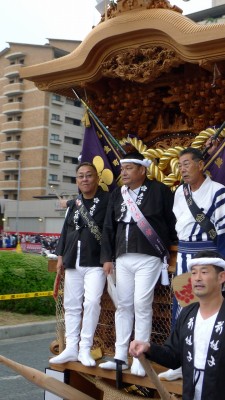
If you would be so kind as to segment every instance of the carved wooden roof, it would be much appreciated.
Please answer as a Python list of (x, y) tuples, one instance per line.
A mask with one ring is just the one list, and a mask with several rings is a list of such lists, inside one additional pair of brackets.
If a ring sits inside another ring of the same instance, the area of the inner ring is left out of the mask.
[(21, 69), (21, 76), (34, 82), (40, 90), (50, 91), (74, 98), (73, 88), (84, 98), (101, 121), (108, 126), (111, 133), (119, 139), (132, 135), (136, 136), (150, 145), (169, 140), (172, 145), (176, 139), (179, 143), (188, 141), (188, 135), (192, 136), (209, 126), (220, 125), (225, 119), (225, 25), (217, 24), (203, 25), (197, 24), (181, 14), (181, 10), (175, 6), (170, 6), (169, 0), (118, 0), (108, 12), (108, 19), (98, 24), (75, 50), (68, 55), (55, 60)]
[[(210, 69), (215, 62), (222, 62), (225, 58), (225, 25), (216, 24), (206, 25), (199, 25), (172, 9), (132, 9), (97, 25), (88, 35), (78, 48), (68, 55), (52, 61), (37, 65), (22, 68), (21, 77), (34, 81), (38, 88), (42, 90), (61, 92), (63, 94), (71, 95), (70, 87), (86, 86), (101, 79), (105, 76), (119, 77), (123, 79), (131, 79), (136, 74), (130, 70), (131, 76), (121, 67), (122, 76), (120, 77), (116, 67), (106, 71), (109, 64), (127, 56), (132, 61), (135, 57), (135, 51), (139, 60), (139, 67), (141, 58), (145, 61), (153, 55), (155, 59), (155, 78), (157, 77), (158, 59), (167, 64), (162, 72), (168, 72), (169, 66), (173, 66), (183, 62), (194, 63)], [(139, 81), (143, 82), (143, 76)]]

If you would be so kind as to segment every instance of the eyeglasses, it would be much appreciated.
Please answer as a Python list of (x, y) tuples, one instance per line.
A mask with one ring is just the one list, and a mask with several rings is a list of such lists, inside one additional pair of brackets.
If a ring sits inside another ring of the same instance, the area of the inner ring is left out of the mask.
[(86, 179), (90, 179), (95, 175), (91, 174), (86, 174), (82, 175), (78, 175), (77, 178), (79, 180)]

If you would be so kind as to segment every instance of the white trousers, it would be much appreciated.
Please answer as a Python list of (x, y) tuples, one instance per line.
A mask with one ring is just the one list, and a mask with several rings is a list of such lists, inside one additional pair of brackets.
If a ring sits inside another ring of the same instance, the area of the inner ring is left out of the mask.
[[(76, 269), (66, 269), (65, 272), (64, 299), (66, 342), (66, 347), (70, 347), (78, 349), (78, 342), (79, 344), (80, 350), (85, 349), (90, 349), (93, 343), (93, 339), (99, 318), (101, 308), (100, 305), (101, 297), (104, 289), (106, 278), (102, 267), (80, 267), (78, 260), (76, 263)], [(82, 310), (83, 312), (83, 319), (82, 316)]]
[(131, 253), (120, 256), (116, 261), (116, 283), (118, 299), (118, 307), (116, 311), (115, 317), (116, 333), (115, 358), (127, 361), (127, 355), (130, 337), (132, 332), (134, 321), (135, 319), (135, 324), (134, 331), (136, 340), (149, 341), (152, 327), (152, 306), (154, 295), (154, 289), (162, 270), (162, 262), (160, 258), (143, 254)]

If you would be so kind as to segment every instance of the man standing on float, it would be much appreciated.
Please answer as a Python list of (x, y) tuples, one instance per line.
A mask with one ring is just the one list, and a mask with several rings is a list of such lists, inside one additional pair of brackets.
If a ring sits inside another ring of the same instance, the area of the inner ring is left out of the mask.
[[(150, 181), (146, 176), (147, 168), (150, 164), (149, 160), (145, 159), (140, 153), (134, 152), (128, 154), (120, 161), (121, 165), (122, 188), (116, 188), (112, 194), (107, 209), (103, 230), (102, 240), (101, 261), (106, 274), (112, 273), (113, 261), (116, 261), (116, 283), (118, 299), (118, 306), (115, 316), (116, 335), (115, 354), (115, 360), (100, 364), (100, 368), (111, 369), (116, 369), (118, 362), (122, 364), (122, 369), (128, 368), (128, 352), (129, 342), (135, 319), (135, 340), (150, 340), (152, 325), (152, 306), (155, 286), (165, 265), (165, 257), (168, 253), (167, 249), (171, 241), (176, 239), (174, 214), (172, 213), (173, 195), (169, 188), (155, 180)], [(131, 373), (140, 376), (144, 376), (145, 372), (139, 361), (134, 359), (131, 368)]]
[[(179, 241), (177, 258), (176, 275), (187, 272), (187, 263), (198, 251), (207, 250), (217, 251), (225, 257), (225, 186), (210, 179), (210, 177), (204, 174), (204, 162), (202, 153), (194, 148), (190, 147), (181, 151), (179, 158), (179, 167), (183, 182), (176, 191), (175, 196), (173, 210), (176, 217), (176, 229)], [(179, 369), (166, 371), (159, 374), (159, 379), (171, 381), (182, 378), (182, 372), (180, 367)], [(180, 308), (177, 304), (176, 298), (174, 299), (173, 312), (173, 326), (179, 314)]]

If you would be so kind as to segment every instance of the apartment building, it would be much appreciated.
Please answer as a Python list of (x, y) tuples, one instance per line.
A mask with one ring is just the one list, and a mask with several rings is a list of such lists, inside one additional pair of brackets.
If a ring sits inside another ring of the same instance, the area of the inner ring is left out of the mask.
[(81, 42), (73, 41), (49, 39), (49, 43), (45, 45), (35, 45), (16, 43), (9, 43), (9, 47), (0, 52), (0, 198), (13, 200), (17, 200), (19, 184), (19, 200), (31, 200), (36, 196), (45, 196), (51, 192), (50, 187), (53, 186), (57, 192), (71, 194), (75, 192), (74, 181), (75, 168), (81, 149), (84, 128), (81, 122), (83, 110), (79, 101), (54, 94), (40, 91), (35, 87), (33, 83), (20, 78), (19, 71), (24, 66), (42, 63), (65, 55), (72, 51)]

